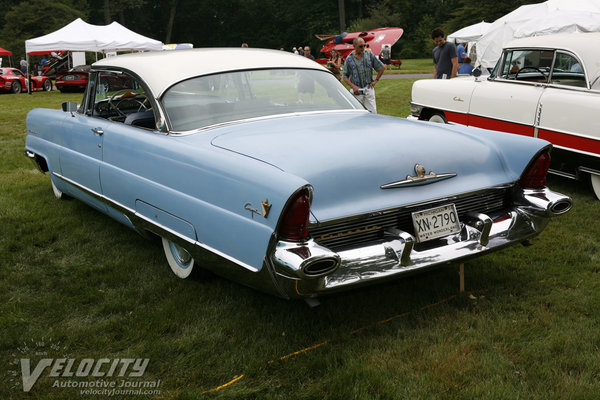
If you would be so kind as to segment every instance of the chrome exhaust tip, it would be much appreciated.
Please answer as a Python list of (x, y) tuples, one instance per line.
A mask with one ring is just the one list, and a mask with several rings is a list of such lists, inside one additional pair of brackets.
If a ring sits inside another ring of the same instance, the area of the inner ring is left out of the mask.
[(549, 210), (552, 214), (557, 215), (561, 215), (566, 213), (571, 210), (572, 206), (572, 201), (570, 198), (566, 197), (564, 198), (554, 202), (549, 206)]
[(524, 189), (522, 195), (521, 204), (527, 211), (538, 213), (543, 213), (549, 216), (553, 216), (565, 214), (572, 208), (572, 199), (569, 197), (559, 193), (551, 191), (547, 188), (540, 189)]
[(282, 241), (278, 241), (271, 259), (278, 272), (289, 277), (296, 278), (319, 278), (333, 273), (341, 264), (341, 259), (338, 254), (318, 244), (312, 240), (302, 243), (297, 243)]
[(308, 263), (303, 267), (303, 272), (306, 276), (311, 277), (316, 277), (323, 276), (329, 274), (335, 270), (339, 265), (339, 259), (332, 258), (328, 258), (318, 259)]

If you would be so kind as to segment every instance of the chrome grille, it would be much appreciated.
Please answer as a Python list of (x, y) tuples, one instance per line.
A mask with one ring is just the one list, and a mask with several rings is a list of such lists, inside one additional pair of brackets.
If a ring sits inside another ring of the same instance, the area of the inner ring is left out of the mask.
[(371, 242), (383, 239), (385, 229), (396, 228), (414, 235), (411, 213), (449, 203), (454, 203), (460, 220), (469, 212), (476, 212), (486, 214), (503, 210), (509, 207), (510, 203), (512, 187), (491, 189), (473, 194), (453, 196), (439, 200), (434, 200), (428, 203), (368, 214), (335, 222), (314, 225), (309, 228), (311, 236), (320, 244), (333, 250), (351, 246), (361, 243)]

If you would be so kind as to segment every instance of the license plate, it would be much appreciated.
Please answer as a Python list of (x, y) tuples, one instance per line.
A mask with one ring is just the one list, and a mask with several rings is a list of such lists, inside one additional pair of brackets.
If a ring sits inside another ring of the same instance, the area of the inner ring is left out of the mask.
[(417, 241), (422, 242), (455, 233), (460, 231), (460, 224), (457, 215), (456, 209), (454, 204), (451, 204), (422, 211), (412, 213), (413, 224)]
[(68, 75), (64, 77), (64, 80), (75, 80), (75, 76), (69, 75)]

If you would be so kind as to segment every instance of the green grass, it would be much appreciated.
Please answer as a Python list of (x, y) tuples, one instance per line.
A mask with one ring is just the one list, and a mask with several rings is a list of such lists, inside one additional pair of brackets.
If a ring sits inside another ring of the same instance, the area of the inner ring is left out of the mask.
[(385, 73), (388, 74), (423, 74), (428, 73), (433, 74), (434, 68), (433, 60), (430, 57), (425, 59), (412, 59), (402, 60), (402, 65), (399, 67), (393, 65), (389, 66)]
[[(594, 399), (600, 392), (600, 223), (600, 204), (584, 184), (550, 177), (550, 187), (574, 197), (573, 211), (553, 221), (531, 247), (514, 247), (466, 263), (467, 293), (458, 293), (458, 269), (456, 265), (381, 285), (324, 298), (320, 307), (311, 310), (302, 301), (283, 301), (211, 275), (202, 280), (184, 281), (176, 279), (169, 270), (157, 240), (147, 240), (78, 201), (59, 201), (52, 196), (48, 175), (39, 174), (23, 155), (26, 112), (33, 107), (59, 107), (64, 100), (79, 101), (81, 96), (52, 93), (0, 95), (0, 365), (0, 398), (47, 399), (84, 398), (75, 388), (52, 388), (54, 379), (45, 371), (30, 393), (22, 393), (19, 367), (13, 360), (29, 356), (34, 366), (41, 357), (56, 358), (150, 358), (143, 381), (162, 380), (159, 396), (139, 395), (130, 398), (193, 399), (199, 398), (276, 399)], [(377, 85), (378, 109), (383, 113), (406, 117), (412, 80), (384, 80)], [(242, 376), (239, 380), (219, 390), (205, 393)]]

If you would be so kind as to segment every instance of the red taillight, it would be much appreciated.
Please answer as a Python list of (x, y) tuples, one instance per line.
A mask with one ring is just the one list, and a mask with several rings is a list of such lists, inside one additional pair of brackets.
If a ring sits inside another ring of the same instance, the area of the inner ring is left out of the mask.
[(550, 164), (550, 155), (547, 150), (538, 154), (529, 164), (521, 176), (519, 181), (519, 185), (524, 188), (538, 189), (546, 186), (546, 177)]
[(306, 239), (309, 235), (308, 230), (310, 207), (310, 200), (308, 190), (301, 190), (293, 196), (291, 200), (288, 203), (280, 219), (278, 230), (279, 237), (285, 240), (296, 241), (301, 241)]

